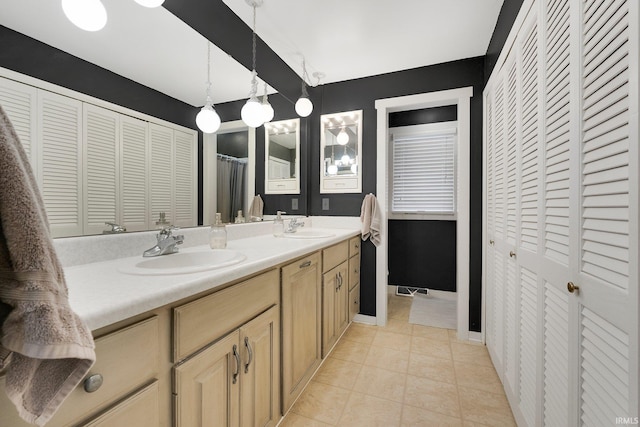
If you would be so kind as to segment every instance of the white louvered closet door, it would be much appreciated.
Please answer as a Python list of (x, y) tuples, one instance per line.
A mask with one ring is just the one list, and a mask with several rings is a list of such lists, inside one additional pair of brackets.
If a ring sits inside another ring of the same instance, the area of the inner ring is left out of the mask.
[(119, 199), (118, 195), (119, 181), (119, 162), (117, 161), (119, 154), (119, 114), (87, 103), (83, 104), (84, 150), (83, 154), (84, 168), (84, 234), (100, 234), (106, 227), (105, 222), (112, 222), (117, 223), (119, 219)]
[(37, 122), (36, 118), (37, 100), (37, 92), (36, 88), (4, 78), (0, 78), (0, 104), (11, 122), (20, 140), (31, 163), (32, 168), (35, 175), (38, 169), (34, 162), (36, 156), (34, 152), (34, 142), (36, 138), (36, 130)]
[(151, 208), (149, 221), (150, 225), (154, 225), (159, 218), (161, 212), (165, 213), (167, 222), (174, 224), (174, 218), (172, 210), (173, 190), (173, 130), (169, 128), (151, 123), (149, 125), (150, 149), (150, 181), (149, 183)]
[(174, 202), (173, 211), (175, 216), (174, 221), (174, 225), (186, 227), (197, 225), (197, 198), (196, 194), (197, 182), (197, 169), (196, 165), (197, 147), (197, 140), (195, 134), (174, 130), (174, 159), (175, 163), (174, 188)]
[(140, 231), (150, 229), (148, 210), (149, 202), (149, 160), (149, 143), (148, 132), (149, 124), (145, 121), (127, 116), (121, 114), (120, 119), (120, 200), (121, 212), (118, 223), (126, 227), (128, 231)]
[(38, 179), (50, 226), (52, 237), (83, 235), (82, 197), (83, 191), (82, 166), (82, 102), (49, 92), (38, 90), (37, 127), (38, 158), (37, 163), (39, 167)]
[(577, 205), (575, 222), (577, 234), (571, 280), (580, 288), (568, 297), (576, 307), (579, 343), (578, 356), (574, 361), (578, 370), (580, 424), (593, 426), (612, 425), (617, 417), (638, 416), (638, 229), (639, 205), (638, 94), (640, 37), (638, 29), (640, 11), (636, 0), (582, 0), (576, 5), (580, 15), (581, 63), (580, 72), (581, 128), (574, 172), (578, 174)]

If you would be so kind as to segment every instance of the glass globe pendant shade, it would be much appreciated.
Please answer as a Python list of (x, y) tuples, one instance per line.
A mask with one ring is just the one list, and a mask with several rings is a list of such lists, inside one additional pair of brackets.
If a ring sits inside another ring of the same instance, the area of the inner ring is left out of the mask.
[(212, 133), (216, 132), (219, 128), (221, 123), (221, 119), (217, 113), (209, 103), (207, 103), (196, 116), (196, 123), (198, 127), (202, 132), (207, 133)]
[(164, 0), (135, 0), (135, 2), (145, 7), (149, 8), (153, 8), (161, 6), (164, 2)]
[(264, 123), (264, 111), (262, 105), (255, 96), (251, 96), (241, 110), (241, 117), (244, 123), (251, 127), (256, 128), (260, 126)]
[(264, 123), (270, 122), (274, 117), (274, 110), (272, 106), (268, 102), (264, 103), (264, 102), (260, 105), (262, 105), (263, 113), (263, 117)]
[(337, 138), (337, 142), (341, 145), (346, 145), (349, 141), (349, 136), (346, 132), (344, 128), (338, 133)]
[(61, 4), (64, 13), (71, 22), (78, 27), (86, 31), (99, 31), (106, 25), (107, 19), (107, 12), (100, 0), (62, 0)]
[(350, 168), (352, 173), (357, 174), (357, 164), (352, 164)]
[(346, 165), (350, 163), (351, 159), (351, 158), (346, 154), (341, 157), (341, 162)]
[(329, 175), (336, 175), (338, 171), (338, 167), (334, 164), (328, 166), (327, 171)]
[(302, 117), (306, 117), (310, 115), (313, 110), (313, 105), (308, 97), (301, 96), (297, 101), (295, 105), (295, 110), (298, 115)]

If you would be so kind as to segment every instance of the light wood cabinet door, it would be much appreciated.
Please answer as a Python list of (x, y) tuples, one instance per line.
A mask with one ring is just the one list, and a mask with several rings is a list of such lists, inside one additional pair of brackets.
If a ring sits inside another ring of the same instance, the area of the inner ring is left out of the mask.
[(347, 304), (348, 288), (348, 261), (344, 262), (323, 275), (323, 317), (322, 324), (323, 328), (322, 333), (322, 357), (326, 356), (348, 323), (348, 308)]
[(349, 308), (349, 321), (353, 320), (354, 316), (360, 312), (360, 286), (359, 284), (349, 291), (349, 302), (348, 300)]
[(241, 390), (240, 425), (244, 427), (271, 427), (276, 425), (280, 418), (280, 323), (279, 307), (275, 306), (270, 309), (245, 325), (240, 330), (241, 361)]
[(240, 331), (235, 331), (181, 365), (177, 366), (174, 370), (174, 378), (175, 410), (174, 414), (176, 427), (203, 427), (207, 426), (226, 427), (239, 427), (240, 383), (240, 378), (242, 366), (239, 344)]
[(321, 287), (320, 254), (316, 253), (282, 268), (282, 388), (283, 414), (287, 411), (310, 379), (321, 360)]

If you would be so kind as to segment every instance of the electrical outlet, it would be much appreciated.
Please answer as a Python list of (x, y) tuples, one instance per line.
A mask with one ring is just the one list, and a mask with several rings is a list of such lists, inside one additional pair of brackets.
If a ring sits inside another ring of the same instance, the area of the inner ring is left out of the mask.
[(329, 210), (329, 199), (327, 198), (323, 198), (322, 201), (322, 210)]
[(295, 211), (296, 210), (298, 210), (298, 199), (296, 198), (292, 198), (291, 202), (291, 209)]

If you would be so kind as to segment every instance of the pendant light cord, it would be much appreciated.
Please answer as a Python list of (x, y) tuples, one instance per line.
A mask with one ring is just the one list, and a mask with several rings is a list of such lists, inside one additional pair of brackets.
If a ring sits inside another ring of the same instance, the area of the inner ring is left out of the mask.
[(211, 98), (210, 94), (211, 86), (212, 86), (211, 81), (210, 71), (211, 59), (210, 60), (211, 52), (211, 44), (208, 40), (207, 43), (208, 47), (207, 66), (207, 91), (206, 89), (207, 95), (207, 103), (209, 103)]
[(251, 89), (249, 94), (249, 98), (255, 98), (257, 93), (257, 83), (256, 79), (257, 75), (256, 66), (256, 30), (255, 32), (256, 26), (256, 5), (254, 2), (253, 7), (253, 20), (252, 43), (252, 62), (253, 68), (252, 72)]

